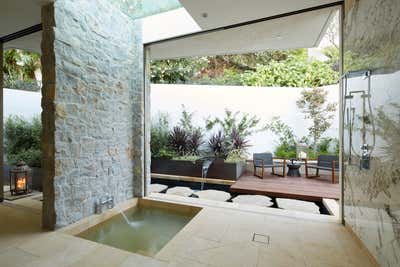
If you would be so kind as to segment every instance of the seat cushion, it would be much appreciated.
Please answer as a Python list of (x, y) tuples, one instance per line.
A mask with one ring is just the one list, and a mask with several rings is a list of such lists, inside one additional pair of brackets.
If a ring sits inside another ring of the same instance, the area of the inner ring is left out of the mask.
[(256, 164), (253, 166), (261, 168), (262, 167), (266, 168), (279, 167), (283, 167), (283, 164), (266, 165)]
[[(326, 167), (314, 165), (307, 165), (308, 168), (318, 169), (323, 170), (327, 170), (331, 171), (333, 169), (330, 167)], [(339, 171), (339, 169), (337, 168), (335, 168), (335, 171)]]

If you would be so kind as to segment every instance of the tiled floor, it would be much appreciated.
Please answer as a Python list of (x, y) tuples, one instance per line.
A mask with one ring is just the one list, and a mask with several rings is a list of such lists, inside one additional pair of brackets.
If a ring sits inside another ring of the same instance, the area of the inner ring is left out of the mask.
[[(240, 205), (234, 205), (230, 208), (222, 207), (213, 207), (212, 202), (206, 202), (199, 214), (160, 251), (154, 259), (116, 249), (59, 232), (40, 232), (40, 213), (37, 209), (38, 205), (24, 202), (18, 205), (0, 204), (0, 267), (23, 267), (34, 266), (47, 267), (116, 266), (120, 267), (139, 266), (216, 266), (256, 266), (260, 267), (267, 266), (358, 266), (363, 267), (374, 266), (364, 249), (357, 243), (344, 227), (321, 215), (304, 215), (297, 213), (271, 211), (266, 208), (250, 211), (248, 207), (241, 209)], [(176, 196), (173, 201), (180, 200)], [(203, 205), (197, 200), (197, 205)]]

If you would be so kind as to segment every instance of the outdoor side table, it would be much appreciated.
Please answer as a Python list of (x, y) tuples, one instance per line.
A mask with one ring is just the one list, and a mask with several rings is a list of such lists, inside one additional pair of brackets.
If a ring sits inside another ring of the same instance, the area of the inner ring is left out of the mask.
[(287, 176), (294, 177), (301, 177), (300, 170), (301, 164), (295, 163), (288, 163), (287, 165), (288, 169)]

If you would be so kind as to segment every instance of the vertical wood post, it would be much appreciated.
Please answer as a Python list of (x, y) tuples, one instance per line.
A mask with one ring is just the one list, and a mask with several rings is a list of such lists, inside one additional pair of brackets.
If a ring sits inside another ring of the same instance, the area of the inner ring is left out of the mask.
[(4, 159), (3, 152), (4, 154), (3, 143), (3, 90), (4, 82), (3, 84), (4, 78), (3, 62), (4, 54), (4, 50), (3, 52), (4, 47), (2, 42), (0, 40), (0, 202), (2, 202), (4, 198), (3, 182), (4, 180), (3, 174), (4, 166)]

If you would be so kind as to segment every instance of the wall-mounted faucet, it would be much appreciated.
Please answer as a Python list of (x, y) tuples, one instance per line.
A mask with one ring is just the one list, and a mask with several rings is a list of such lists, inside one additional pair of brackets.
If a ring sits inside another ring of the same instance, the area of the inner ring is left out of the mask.
[(369, 148), (370, 147), (366, 144), (363, 144), (361, 147), (361, 151), (360, 166), (360, 170), (364, 170), (362, 169), (369, 170), (370, 168), (370, 162), (371, 154)]
[(108, 210), (114, 207), (114, 197), (109, 195), (104, 196), (106, 197), (100, 197), (95, 203), (95, 214), (101, 214), (103, 211), (103, 206), (106, 206)]

